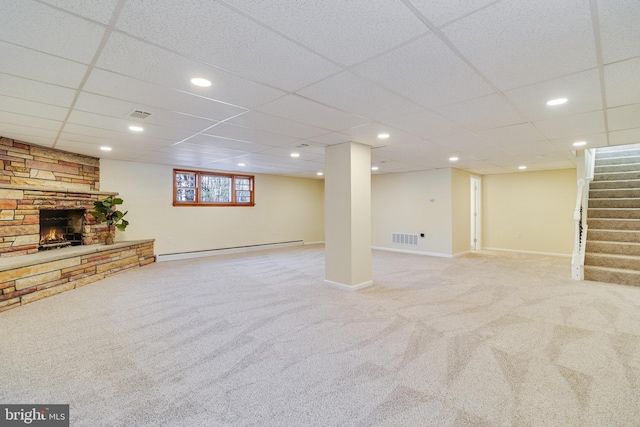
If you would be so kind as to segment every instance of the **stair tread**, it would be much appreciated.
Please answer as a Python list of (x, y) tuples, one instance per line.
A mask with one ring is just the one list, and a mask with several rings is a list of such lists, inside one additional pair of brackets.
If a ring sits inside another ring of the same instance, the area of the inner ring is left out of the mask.
[(589, 255), (597, 257), (608, 257), (622, 259), (627, 259), (640, 260), (640, 256), (638, 255), (615, 254), (614, 254), (598, 252), (586, 252), (585, 255)]
[(587, 269), (595, 269), (608, 271), (620, 273), (625, 273), (640, 276), (640, 271), (638, 270), (625, 269), (623, 268), (607, 267), (597, 266), (585, 265), (584, 268)]

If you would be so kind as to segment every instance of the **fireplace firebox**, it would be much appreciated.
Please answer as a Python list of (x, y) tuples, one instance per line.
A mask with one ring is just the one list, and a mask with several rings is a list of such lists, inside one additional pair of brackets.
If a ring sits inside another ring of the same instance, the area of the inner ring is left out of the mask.
[(39, 251), (60, 248), (70, 246), (83, 245), (82, 235), (84, 223), (84, 210), (40, 210), (40, 234)]

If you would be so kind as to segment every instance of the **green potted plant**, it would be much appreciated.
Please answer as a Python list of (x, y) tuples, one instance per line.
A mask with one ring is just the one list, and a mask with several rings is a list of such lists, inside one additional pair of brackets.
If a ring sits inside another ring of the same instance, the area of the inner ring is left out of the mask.
[(112, 195), (102, 200), (94, 202), (94, 210), (90, 213), (100, 222), (105, 222), (108, 226), (108, 234), (105, 239), (105, 245), (113, 244), (115, 239), (115, 228), (123, 232), (130, 223), (122, 218), (129, 212), (127, 210), (123, 213), (117, 209), (117, 205), (124, 203), (122, 199)]

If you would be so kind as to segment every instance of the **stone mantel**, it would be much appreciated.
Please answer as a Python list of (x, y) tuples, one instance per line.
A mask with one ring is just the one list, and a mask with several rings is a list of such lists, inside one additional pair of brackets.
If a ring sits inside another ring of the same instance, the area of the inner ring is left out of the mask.
[(111, 196), (116, 196), (120, 193), (114, 192), (108, 192), (92, 190), (82, 189), (78, 189), (62, 188), (54, 186), (40, 186), (36, 187), (28, 185), (10, 184), (0, 183), (0, 189), (19, 190), (51, 192), (61, 193), (82, 194), (101, 195), (106, 197)]

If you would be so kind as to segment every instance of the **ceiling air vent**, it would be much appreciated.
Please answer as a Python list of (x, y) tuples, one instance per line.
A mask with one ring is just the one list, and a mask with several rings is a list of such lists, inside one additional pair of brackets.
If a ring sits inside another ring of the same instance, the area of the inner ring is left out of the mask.
[(134, 110), (127, 116), (140, 119), (147, 119), (152, 113), (141, 110), (136, 110), (138, 109)]

